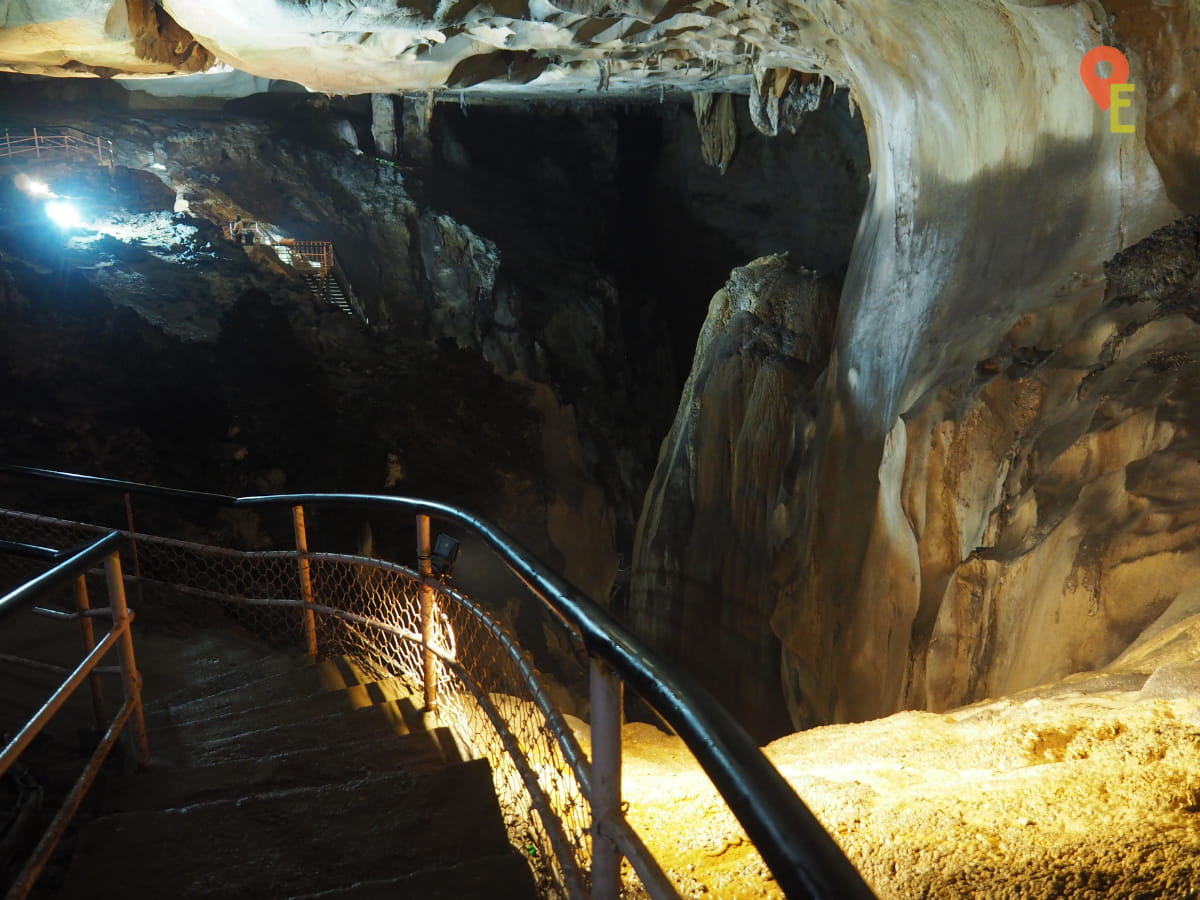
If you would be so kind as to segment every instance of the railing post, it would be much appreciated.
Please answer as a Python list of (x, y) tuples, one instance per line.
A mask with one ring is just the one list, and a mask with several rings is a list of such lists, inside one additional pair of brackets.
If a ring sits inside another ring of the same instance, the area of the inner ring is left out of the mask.
[(143, 604), (143, 593), (138, 545), (135, 536), (135, 526), (131, 494), (127, 491), (124, 495), (124, 500), (128, 530), (128, 540), (134, 571), (136, 592), (139, 605)]
[(424, 706), (426, 712), (435, 712), (437, 707), (436, 661), (431, 649), (434, 638), (435, 617), (434, 598), (435, 590), (429, 582), (433, 576), (431, 553), (431, 529), (429, 516), (419, 514), (416, 518), (417, 528), (417, 547), (418, 571), (422, 579), (420, 602), (421, 628), (423, 655)]
[(621, 816), (622, 792), (621, 784), (623, 704), (623, 683), (604, 663), (593, 658), (590, 663), (591, 738), (591, 813), (592, 863), (591, 900), (616, 900), (620, 893), (621, 881), (620, 875), (622, 854), (617, 845), (606, 831), (606, 827)]
[(132, 617), (128, 608), (121, 571), (119, 552), (115, 552), (105, 559), (105, 572), (111, 610), (113, 615), (114, 627), (120, 626), (124, 628), (117, 647), (121, 663), (122, 677), (126, 699), (131, 702), (133, 709), (131, 714), (135, 747), (140, 764), (144, 766), (150, 763), (150, 752), (141, 695), (141, 679), (136, 663), (131, 626)]
[(317, 657), (317, 642), (315, 624), (315, 617), (312, 607), (314, 601), (312, 587), (303, 507), (298, 505), (292, 508), (301, 596), (304, 606), (303, 617), (306, 651), (310, 661), (315, 662)]
[[(74, 590), (76, 608), (81, 615), (80, 623), (85, 651), (85, 655), (95, 649), (96, 645), (93, 621), (87, 616), (90, 606), (85, 576), (81, 575), (76, 579)], [(94, 671), (89, 676), (89, 685), (97, 728), (103, 730), (107, 725), (102, 683), (99, 674)]]
[(8, 129), (5, 129), (5, 139), (7, 155), (10, 159), (12, 157), (11, 140)]
[(35, 154), (40, 160), (40, 143), (37, 128), (33, 128), (33, 133), (35, 145)]

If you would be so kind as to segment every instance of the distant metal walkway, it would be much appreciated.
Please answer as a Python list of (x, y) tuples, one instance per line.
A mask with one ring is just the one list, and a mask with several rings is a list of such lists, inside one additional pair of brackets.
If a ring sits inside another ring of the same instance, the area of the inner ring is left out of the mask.
[(243, 223), (241, 235), (231, 229), (231, 236), (236, 240), (247, 234), (253, 235), (252, 242), (271, 247), (282, 263), (298, 272), (315, 295), (334, 306), (347, 315), (361, 317), (364, 323), (370, 322), (361, 304), (350, 289), (349, 281), (339, 266), (333, 243), (328, 241), (302, 241), (289, 238), (280, 238), (269, 228), (258, 222)]
[(113, 142), (109, 139), (69, 126), (53, 126), (33, 129), (31, 135), (10, 135), (6, 128), (3, 141), (0, 145), (0, 160), (19, 160), (68, 157), (83, 161), (95, 160), (100, 164), (111, 168), (115, 166), (115, 156)]

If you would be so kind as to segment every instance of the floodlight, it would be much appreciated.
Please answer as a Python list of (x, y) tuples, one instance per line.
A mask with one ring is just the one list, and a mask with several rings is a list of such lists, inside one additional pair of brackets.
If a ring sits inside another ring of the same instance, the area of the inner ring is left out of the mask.
[(73, 204), (62, 201), (52, 201), (47, 203), (45, 208), (47, 216), (60, 228), (66, 229), (80, 226), (83, 222), (79, 212)]

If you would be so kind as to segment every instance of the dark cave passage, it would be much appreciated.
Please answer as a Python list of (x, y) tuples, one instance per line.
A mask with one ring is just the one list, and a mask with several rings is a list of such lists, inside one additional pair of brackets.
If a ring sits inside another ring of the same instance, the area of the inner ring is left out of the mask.
[[(703, 162), (696, 120), (689, 105), (677, 102), (624, 105), (544, 104), (531, 108), (497, 105), (463, 107), (447, 103), (436, 106), (431, 130), (437, 161), (422, 183), (432, 204), (498, 241), (511, 276), (528, 287), (557, 283), (546, 276), (569, 261), (586, 262), (613, 276), (623, 320), (633, 325), (646, 316), (660, 321), (671, 351), (675, 385), (671, 411), (688, 368), (709, 300), (735, 268), (763, 255), (786, 252), (794, 263), (840, 278), (845, 271), (866, 197), (869, 162), (862, 123), (839, 94), (803, 118), (799, 133), (767, 137), (756, 131), (743, 104), (736, 104), (738, 148), (726, 173)], [(633, 328), (632, 355), (646, 356), (658, 334)]]

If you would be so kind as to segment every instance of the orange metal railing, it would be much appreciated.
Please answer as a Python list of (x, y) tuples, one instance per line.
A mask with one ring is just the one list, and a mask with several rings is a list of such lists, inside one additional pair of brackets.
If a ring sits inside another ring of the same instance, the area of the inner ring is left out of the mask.
[(293, 266), (307, 273), (316, 274), (323, 276), (333, 271), (337, 264), (333, 244), (326, 241), (296, 241), (291, 244)]
[(356, 315), (368, 322), (365, 311), (350, 289), (348, 281), (339, 266), (333, 243), (328, 241), (299, 240), (282, 236), (268, 223), (253, 221), (244, 221), (239, 218), (228, 225), (228, 232), (231, 239), (238, 243), (257, 244), (272, 247), (282, 263), (306, 277), (314, 291), (324, 300), (332, 300), (331, 288), (337, 285), (336, 295), (342, 296)]
[(95, 159), (102, 165), (113, 166), (115, 162), (114, 146), (112, 140), (71, 127), (57, 127), (48, 129), (33, 128), (31, 135), (11, 136), (6, 128), (0, 147), (0, 158), (53, 158), (64, 155), (83, 160)]
[[(11, 900), (23, 900), (28, 894), (62, 838), (109, 754), (128, 725), (132, 731), (139, 764), (148, 765), (150, 756), (141, 696), (141, 678), (137, 670), (131, 627), (133, 616), (127, 605), (119, 554), (127, 538), (114, 530), (79, 551), (52, 551), (43, 547), (4, 542), (0, 551), (9, 554), (18, 552), (58, 563), (53, 568), (0, 598), (0, 620), (69, 585), (73, 585), (76, 611), (71, 613), (51, 607), (32, 610), (55, 619), (75, 620), (81, 625), (85, 656), (73, 670), (58, 669), (66, 677), (50, 697), (0, 750), (0, 776), (8, 771), (85, 681), (90, 684), (97, 725), (104, 735), (5, 896)], [(100, 664), (113, 651), (117, 655), (125, 700), (115, 715), (108, 718), (99, 681)], [(98, 610), (91, 607), (86, 579), (94, 564), (102, 562), (110, 606)], [(58, 667), (5, 654), (4, 662), (54, 670)], [(107, 617), (111, 623), (108, 633), (97, 641), (92, 617)]]

